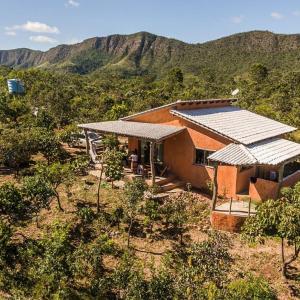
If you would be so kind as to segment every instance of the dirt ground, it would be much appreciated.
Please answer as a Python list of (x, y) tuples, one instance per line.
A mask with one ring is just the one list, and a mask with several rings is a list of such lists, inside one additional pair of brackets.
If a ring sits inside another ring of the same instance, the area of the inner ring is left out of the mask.
[[(230, 251), (234, 259), (231, 270), (232, 275), (250, 273), (263, 276), (267, 279), (278, 295), (279, 299), (300, 299), (300, 275), (292, 280), (285, 280), (281, 277), (280, 268), (280, 245), (279, 240), (273, 239), (269, 239), (263, 244), (250, 244), (242, 240), (239, 234), (226, 233), (230, 238), (232, 245)], [(28, 237), (35, 238), (41, 237), (48, 226), (56, 220), (64, 221), (76, 220), (76, 211), (78, 202), (89, 206), (96, 210), (97, 188), (97, 178), (90, 175), (81, 177), (78, 177), (68, 194), (63, 188), (60, 191), (64, 213), (58, 210), (56, 201), (52, 202), (50, 210), (43, 210), (40, 215), (40, 228), (37, 228), (35, 221), (30, 222), (24, 227), (18, 228), (18, 231)], [(131, 238), (131, 243), (137, 254), (146, 265), (152, 263), (158, 266), (164, 253), (178, 244), (178, 238), (165, 234), (161, 234), (161, 227), (159, 224), (154, 226), (153, 234), (136, 234)], [(206, 196), (197, 193), (197, 203), (193, 209), (194, 216), (188, 226), (184, 236), (184, 242), (189, 243), (198, 242), (204, 240), (207, 236), (207, 232), (210, 228), (209, 215), (208, 209), (210, 200)], [(122, 202), (122, 191), (116, 188), (112, 189), (110, 184), (103, 183), (101, 190), (101, 210), (110, 212)], [(127, 237), (126, 230), (126, 226), (122, 225), (119, 230), (116, 226), (110, 230), (110, 237), (121, 247), (126, 247)], [(0, 177), (0, 185), (6, 182), (18, 182), (13, 174), (2, 174)], [(298, 259), (293, 265), (294, 269), (292, 270), (295, 274), (300, 273), (300, 263)], [(115, 262), (108, 257), (106, 262), (110, 268), (114, 268)], [(198, 210), (199, 217), (196, 215)], [(85, 184), (89, 181), (89, 185)]]

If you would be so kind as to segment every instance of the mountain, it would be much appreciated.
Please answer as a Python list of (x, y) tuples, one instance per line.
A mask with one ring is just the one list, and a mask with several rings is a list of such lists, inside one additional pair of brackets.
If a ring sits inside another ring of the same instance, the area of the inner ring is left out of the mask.
[(234, 76), (247, 70), (252, 63), (259, 62), (271, 68), (296, 70), (300, 68), (300, 34), (283, 35), (265, 31), (252, 31), (237, 34), (204, 43), (190, 44), (177, 40), (164, 37), (145, 32), (141, 32), (129, 35), (113, 35), (105, 37), (98, 37), (87, 39), (80, 43), (72, 45), (60, 45), (45, 52), (27, 49), (0, 50), (0, 64), (16, 68), (36, 67), (83, 74), (87, 74), (96, 71), (106, 72), (117, 71), (130, 74), (138, 74), (149, 73), (157, 75), (161, 75), (173, 67), (179, 67), (186, 73), (199, 74), (204, 70), (208, 70), (217, 76)]

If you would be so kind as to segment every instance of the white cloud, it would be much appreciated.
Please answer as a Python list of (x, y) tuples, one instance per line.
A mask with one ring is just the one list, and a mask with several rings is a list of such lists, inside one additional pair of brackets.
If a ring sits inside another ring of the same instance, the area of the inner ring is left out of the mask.
[(242, 15), (237, 16), (232, 17), (232, 19), (231, 19), (233, 23), (238, 24), (242, 22), (244, 18), (244, 16)]
[(14, 31), (6, 31), (5, 34), (9, 36), (16, 36), (16, 32)]
[(50, 37), (41, 35), (37, 35), (39, 36), (30, 36), (29, 39), (34, 42), (41, 43), (47, 43), (54, 44), (58, 42), (58, 41)]
[(5, 27), (5, 30), (8, 31), (14, 31), (19, 30), (31, 32), (42, 33), (53, 33), (57, 34), (61, 32), (59, 30), (58, 28), (54, 26), (50, 26), (44, 23), (38, 22), (27, 21), (26, 23), (20, 25), (16, 25), (9, 27)]
[(66, 6), (78, 7), (80, 4), (78, 1), (72, 0), (68, 0), (68, 3), (67, 1)]
[(295, 16), (299, 17), (300, 15), (300, 11), (294, 11), (291, 13)]
[(281, 13), (277, 12), (271, 12), (271, 17), (278, 20), (285, 18), (284, 17)]

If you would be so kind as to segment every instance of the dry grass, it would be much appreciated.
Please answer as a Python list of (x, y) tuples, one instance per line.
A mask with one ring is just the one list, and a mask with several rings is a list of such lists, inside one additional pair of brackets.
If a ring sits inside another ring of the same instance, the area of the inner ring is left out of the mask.
[[(280, 245), (278, 240), (274, 239), (267, 240), (265, 244), (260, 244), (250, 245), (241, 239), (240, 235), (227, 233), (232, 243), (231, 253), (234, 258), (231, 275), (233, 277), (251, 272), (257, 275), (264, 276), (278, 293), (279, 299), (296, 299), (296, 296), (292, 296), (294, 290), (300, 290), (300, 281), (292, 280), (286, 281), (282, 279), (280, 272)], [(36, 228), (36, 223), (33, 221), (28, 222), (25, 227), (19, 227), (17, 231), (22, 232), (25, 236), (33, 238), (38, 238), (42, 236), (49, 225), (56, 221), (62, 221), (75, 222), (79, 219), (76, 214), (77, 206), (80, 202), (96, 210), (97, 188), (97, 177), (90, 176), (78, 177), (68, 194), (64, 188), (61, 188), (60, 192), (64, 213), (58, 210), (56, 201), (52, 202), (50, 210), (43, 210), (40, 215), (40, 228)], [(159, 266), (163, 255), (167, 251), (178, 245), (178, 238), (172, 236), (164, 233), (162, 224), (158, 223), (154, 226), (154, 233), (150, 235), (143, 227), (142, 234), (133, 236), (131, 240), (131, 244), (136, 250), (137, 256), (141, 258), (145, 265), (152, 264)], [(190, 208), (192, 216), (184, 237), (184, 243), (192, 243), (204, 240), (207, 236), (206, 232), (210, 228), (207, 210), (209, 199), (203, 195), (197, 194), (197, 202)], [(118, 189), (111, 189), (110, 185), (104, 183), (101, 192), (101, 207), (103, 212), (111, 213), (117, 207), (121, 205), (122, 201), (122, 191)], [(114, 227), (109, 228), (110, 234), (113, 240), (122, 248), (126, 248), (127, 231), (127, 226), (123, 224), (120, 228)], [(0, 175), (0, 184), (10, 181), (16, 182), (14, 175)], [(115, 268), (116, 262), (110, 257), (106, 257), (105, 262), (109, 268)], [(94, 229), (99, 231), (98, 221), (94, 220)], [(293, 266), (300, 271), (300, 264), (298, 260)], [(85, 184), (86, 180), (94, 184), (88, 186)], [(142, 216), (138, 217), (142, 220)]]

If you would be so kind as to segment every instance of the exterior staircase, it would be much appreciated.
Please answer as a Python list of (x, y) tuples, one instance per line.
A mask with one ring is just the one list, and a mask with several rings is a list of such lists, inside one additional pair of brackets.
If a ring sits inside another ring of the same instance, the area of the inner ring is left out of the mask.
[(176, 189), (179, 188), (184, 188), (185, 186), (185, 182), (182, 181), (175, 177), (177, 176), (174, 175), (170, 175), (170, 176), (157, 181), (156, 184), (160, 187), (160, 191), (163, 192), (171, 191)]

